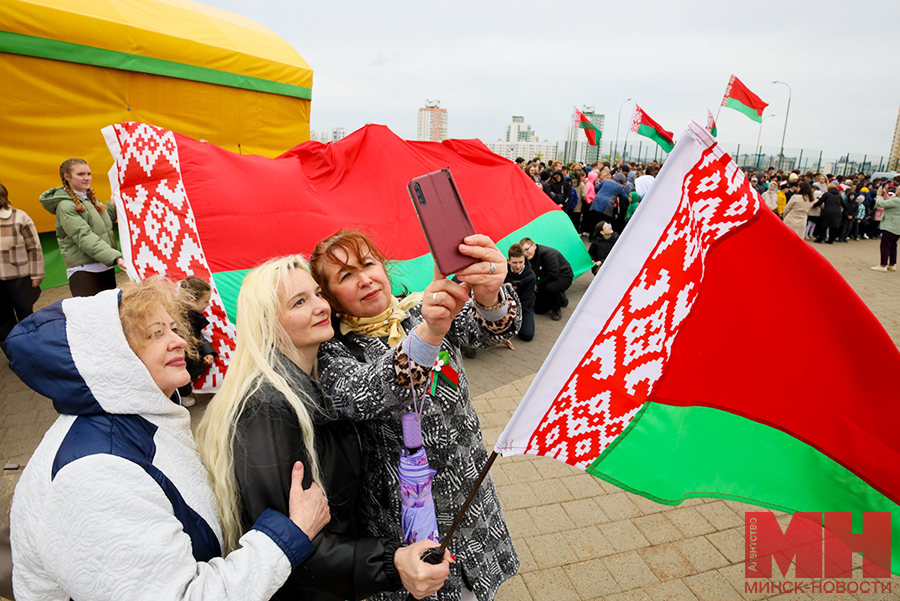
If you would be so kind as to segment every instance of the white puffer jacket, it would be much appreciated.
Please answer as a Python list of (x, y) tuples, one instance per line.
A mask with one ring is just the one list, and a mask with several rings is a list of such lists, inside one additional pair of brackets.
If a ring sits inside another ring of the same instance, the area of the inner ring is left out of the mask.
[(127, 344), (118, 315), (119, 292), (111, 289), (94, 297), (68, 299), (41, 310), (19, 324), (7, 339), (13, 369), (32, 389), (50, 398), (61, 415), (45, 435), (16, 486), (11, 515), (14, 589), (17, 601), (176, 600), (266, 601), (284, 583), (293, 567), (303, 562), (314, 550), (307, 536), (284, 515), (273, 511), (265, 513), (241, 540), (241, 548), (221, 558), (221, 535), (214, 494), (191, 433), (189, 412), (161, 392), (144, 366)]

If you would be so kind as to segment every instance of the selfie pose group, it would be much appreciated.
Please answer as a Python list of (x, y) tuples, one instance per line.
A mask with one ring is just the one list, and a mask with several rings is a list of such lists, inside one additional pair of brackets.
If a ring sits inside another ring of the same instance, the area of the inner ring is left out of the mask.
[[(470, 397), (459, 345), (483, 348), (515, 337), (523, 321), (517, 294), (505, 281), (507, 260), (487, 236), (468, 236), (458, 250), (475, 261), (452, 282), (438, 273), (423, 292), (395, 298), (384, 253), (364, 233), (343, 230), (317, 244), (308, 265), (302, 256), (277, 257), (255, 268), (245, 277), (238, 298), (237, 345), (221, 388), (206, 410), (194, 440), (178, 390), (190, 384), (189, 364), (210, 358), (187, 311), (203, 308), (203, 289), (181, 303), (171, 282), (155, 278), (51, 305), (23, 321), (8, 338), (12, 369), (33, 389), (51, 398), (60, 415), (35, 452), (17, 487), (12, 506), (13, 581), (17, 600), (208, 599), (403, 599), (407, 596), (489, 601), (520, 566), (492, 479), (485, 478), (448, 549), (435, 565), (420, 559), (435, 540), (413, 541), (403, 525), (398, 460), (410, 445), (403, 423), (412, 414), (420, 425), (419, 442), (433, 471), (432, 491), (438, 538), (445, 535), (488, 457)], [(101, 247), (96, 223), (106, 226), (107, 214), (84, 188), (91, 177), (78, 162), (59, 195), (66, 216), (57, 233)], [(68, 263), (98, 260), (108, 266), (119, 258), (105, 249)], [(86, 212), (94, 221), (70, 226)], [(83, 287), (106, 287), (98, 278)]]

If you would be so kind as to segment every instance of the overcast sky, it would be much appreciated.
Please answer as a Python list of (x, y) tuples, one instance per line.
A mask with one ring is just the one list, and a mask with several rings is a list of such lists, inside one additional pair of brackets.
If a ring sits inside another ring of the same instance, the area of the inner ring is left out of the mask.
[[(405, 139), (416, 139), (416, 112), (427, 99), (438, 99), (449, 112), (450, 137), (499, 140), (512, 115), (522, 115), (542, 140), (562, 140), (574, 106), (591, 105), (607, 117), (604, 140), (614, 141), (619, 104), (631, 97), (652, 117), (678, 137), (691, 118), (705, 124), (707, 107), (715, 114), (732, 73), (768, 104), (760, 142), (765, 147), (780, 147), (789, 90), (773, 80), (789, 83), (793, 90), (785, 147), (825, 151), (825, 161), (847, 152), (887, 157), (900, 108), (900, 0), (857, 0), (851, 3), (832, 0), (757, 0), (751, 3), (703, 0), (645, 0), (639, 3), (496, 2), (489, 0), (436, 2), (331, 0), (314, 2), (291, 0), (205, 0), (206, 4), (241, 14), (271, 29), (292, 45), (314, 70), (311, 129), (323, 132), (340, 125), (349, 133), (369, 122), (384, 124)], [(722, 108), (718, 124), (720, 142), (754, 147), (760, 126), (735, 110)], [(634, 102), (623, 107), (620, 140), (624, 139)]]

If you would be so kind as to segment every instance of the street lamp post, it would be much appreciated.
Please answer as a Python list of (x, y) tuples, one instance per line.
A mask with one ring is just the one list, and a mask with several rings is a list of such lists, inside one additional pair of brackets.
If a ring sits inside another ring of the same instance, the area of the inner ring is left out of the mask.
[(614, 164), (616, 160), (619, 132), (621, 113), (622, 108), (626, 102), (632, 101), (630, 97), (620, 104), (617, 120), (617, 131), (615, 147), (611, 161)]
[(775, 116), (773, 113), (772, 115), (768, 115), (762, 118), (760, 122), (757, 142), (757, 146), (758, 152), (756, 164), (757, 169), (761, 168), (759, 163), (761, 158), (761, 147), (760, 145), (761, 133), (763, 122), (767, 119)]
[(772, 84), (779, 84), (787, 86), (789, 90), (789, 96), (787, 106), (782, 139), (779, 157), (779, 163), (778, 168), (780, 169), (782, 166), (782, 162), (784, 158), (784, 142), (786, 133), (786, 129), (788, 120), (790, 107), (792, 92), (791, 88), (788, 83), (777, 81), (773, 81)]

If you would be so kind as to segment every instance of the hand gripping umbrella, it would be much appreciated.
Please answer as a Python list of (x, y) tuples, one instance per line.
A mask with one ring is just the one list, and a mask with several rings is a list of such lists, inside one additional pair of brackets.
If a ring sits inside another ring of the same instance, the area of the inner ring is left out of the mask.
[[(414, 412), (404, 414), (402, 423), (405, 449), (401, 452), (398, 471), (400, 483), (401, 509), (401, 525), (403, 529), (405, 543), (410, 543), (427, 538), (439, 543), (431, 485), (436, 471), (429, 467), (422, 440), (420, 415), (424, 404), (424, 396), (421, 405), (417, 405), (411, 369), (410, 378)], [(496, 451), (491, 453), (485, 465), (473, 485), (464, 503), (458, 512), (446, 536), (439, 546), (429, 548), (421, 557), (422, 561), (436, 565), (441, 563), (445, 551), (497, 456)], [(444, 373), (442, 366), (449, 366), (449, 355), (442, 350), (432, 373), (431, 391), (434, 395), (438, 372), (452, 385), (458, 385), (458, 376), (452, 373)], [(416, 601), (411, 592), (407, 597), (407, 601)]]

